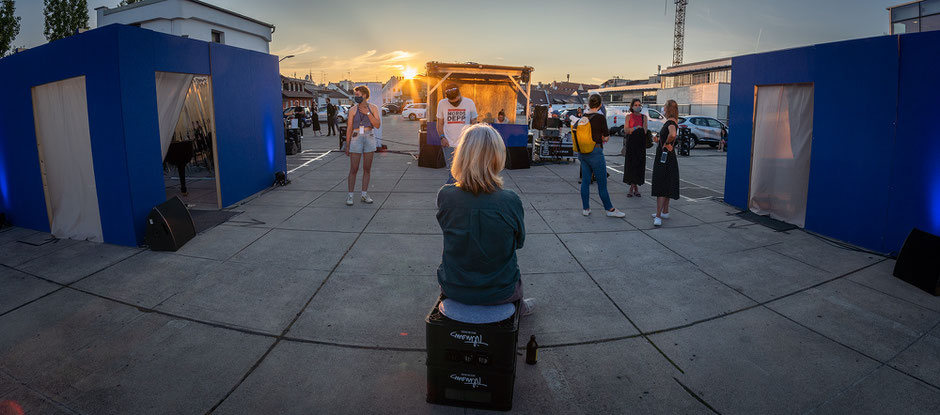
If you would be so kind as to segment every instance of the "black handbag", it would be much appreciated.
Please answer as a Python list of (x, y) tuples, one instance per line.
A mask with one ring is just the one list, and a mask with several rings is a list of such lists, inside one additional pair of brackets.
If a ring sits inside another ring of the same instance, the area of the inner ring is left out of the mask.
[(647, 129), (646, 136), (646, 148), (648, 149), (653, 147), (654, 143), (652, 137), (652, 132), (648, 130)]

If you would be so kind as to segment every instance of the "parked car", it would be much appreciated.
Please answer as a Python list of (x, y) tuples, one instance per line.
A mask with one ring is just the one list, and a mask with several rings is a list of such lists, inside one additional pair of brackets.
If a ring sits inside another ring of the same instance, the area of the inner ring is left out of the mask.
[(427, 103), (417, 103), (413, 104), (409, 104), (402, 110), (401, 114), (402, 118), (409, 119), (407, 120), (415, 121), (422, 118), (426, 118), (427, 107)]
[(727, 135), (728, 127), (715, 118), (694, 115), (680, 118), (679, 128), (688, 128), (690, 135), (692, 148), (699, 144), (707, 144), (712, 147), (717, 147), (722, 137)]
[(383, 115), (386, 114), (396, 114), (401, 112), (401, 106), (397, 104), (393, 103), (388, 103), (384, 105), (383, 106)]
[(350, 105), (338, 105), (337, 108), (337, 124), (340, 124), (345, 123), (348, 115), (348, 111), (350, 107)]
[[(327, 110), (326, 105), (322, 105), (324, 106), (319, 107), (317, 111), (319, 122), (323, 123), (327, 123)], [(342, 106), (337, 106), (337, 114), (336, 119), (338, 124), (345, 122), (346, 113)]]
[(307, 107), (299, 106), (293, 106), (285, 109), (283, 114), (285, 119), (291, 116), (303, 120), (303, 124), (302, 127), (308, 127), (312, 125), (312, 112)]
[[(624, 136), (624, 127), (626, 120), (630, 114), (629, 107), (615, 106), (607, 107), (607, 120), (611, 135), (617, 135)], [(663, 114), (659, 110), (643, 106), (642, 113), (648, 117), (648, 129), (656, 135), (660, 131), (666, 120)]]

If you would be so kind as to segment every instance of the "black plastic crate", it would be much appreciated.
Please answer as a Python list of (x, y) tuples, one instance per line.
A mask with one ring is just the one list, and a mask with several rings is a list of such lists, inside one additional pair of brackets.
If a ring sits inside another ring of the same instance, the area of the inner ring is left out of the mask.
[(507, 411), (512, 409), (512, 405), (515, 371), (507, 373), (477, 369), (468, 369), (451, 365), (445, 366), (427, 365), (427, 402), (435, 404), (464, 407)]
[(500, 322), (485, 324), (472, 324), (459, 322), (446, 317), (439, 310), (439, 304), (444, 299), (442, 294), (426, 318), (427, 366), (459, 365), (468, 369), (480, 369), (505, 373), (514, 371), (518, 338), (519, 319), (521, 314), (519, 301), (516, 305), (516, 311), (513, 316)]

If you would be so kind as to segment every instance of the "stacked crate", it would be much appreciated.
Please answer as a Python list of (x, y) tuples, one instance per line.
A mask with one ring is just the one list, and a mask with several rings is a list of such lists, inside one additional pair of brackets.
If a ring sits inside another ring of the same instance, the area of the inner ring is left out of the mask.
[(439, 305), (444, 298), (442, 294), (426, 318), (427, 366), (427, 402), (454, 406), (504, 410), (510, 410), (512, 406), (520, 312), (520, 303), (516, 303), (516, 312), (509, 318), (500, 322), (485, 324), (472, 324), (459, 322), (448, 318), (439, 311)]

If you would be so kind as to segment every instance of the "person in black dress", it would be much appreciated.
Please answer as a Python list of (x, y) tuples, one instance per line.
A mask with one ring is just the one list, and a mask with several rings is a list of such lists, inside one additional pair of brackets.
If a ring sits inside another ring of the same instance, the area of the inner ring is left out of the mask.
[(666, 102), (664, 110), (667, 121), (660, 132), (654, 157), (652, 179), (652, 195), (657, 198), (657, 210), (654, 216), (654, 226), (662, 226), (662, 219), (669, 219), (669, 199), (679, 199), (679, 171), (677, 157), (674, 150), (674, 146), (677, 136), (678, 114), (677, 104), (673, 99)]
[(631, 103), (631, 113), (628, 117), (625, 133), (626, 137), (624, 169), (623, 181), (631, 186), (627, 193), (627, 197), (640, 197), (641, 195), (638, 188), (645, 183), (646, 155), (646, 137), (648, 129), (648, 120), (646, 116), (642, 114), (642, 105), (640, 99), (633, 99)]
[(336, 106), (331, 103), (328, 97), (326, 101), (327, 109), (328, 136), (336, 134), (336, 120), (337, 110)]
[(321, 135), (321, 129), (319, 121), (318, 110), (317, 105), (314, 105), (311, 112), (311, 120), (313, 131), (315, 136), (317, 135)]

